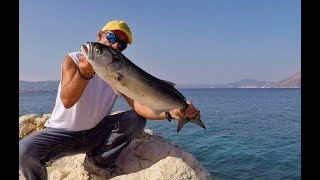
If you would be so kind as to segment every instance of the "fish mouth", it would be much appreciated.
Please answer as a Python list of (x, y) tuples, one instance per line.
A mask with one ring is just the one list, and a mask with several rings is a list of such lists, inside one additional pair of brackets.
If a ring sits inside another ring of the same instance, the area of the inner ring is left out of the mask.
[(88, 41), (86, 45), (81, 45), (80, 48), (81, 51), (87, 59), (94, 59), (92, 51), (92, 47), (90, 43)]

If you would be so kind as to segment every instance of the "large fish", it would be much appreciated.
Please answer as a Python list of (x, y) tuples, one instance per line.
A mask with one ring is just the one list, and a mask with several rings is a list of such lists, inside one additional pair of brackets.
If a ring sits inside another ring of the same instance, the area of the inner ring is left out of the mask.
[[(131, 98), (149, 107), (155, 114), (159, 115), (160, 113), (168, 111), (172, 109), (177, 109), (186, 110), (188, 106), (186, 99), (174, 86), (174, 84), (168, 81), (161, 80), (155, 77), (138, 67), (121, 53), (106, 45), (95, 42), (89, 42), (85, 45), (81, 45), (81, 51), (93, 68), (96, 73), (100, 77), (111, 86), (126, 96)], [(199, 119), (188, 119), (184, 117), (180, 117), (178, 120), (177, 131), (178, 133), (187, 122), (192, 122), (206, 129), (204, 123)]]

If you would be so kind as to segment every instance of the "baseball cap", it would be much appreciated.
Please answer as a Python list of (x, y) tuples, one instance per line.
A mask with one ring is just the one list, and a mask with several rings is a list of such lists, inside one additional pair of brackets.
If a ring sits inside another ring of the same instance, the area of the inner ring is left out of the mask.
[(109, 30), (119, 30), (125, 33), (128, 38), (129, 44), (132, 44), (132, 38), (131, 31), (129, 27), (125, 21), (111, 20), (113, 21), (108, 22), (102, 29), (102, 31)]

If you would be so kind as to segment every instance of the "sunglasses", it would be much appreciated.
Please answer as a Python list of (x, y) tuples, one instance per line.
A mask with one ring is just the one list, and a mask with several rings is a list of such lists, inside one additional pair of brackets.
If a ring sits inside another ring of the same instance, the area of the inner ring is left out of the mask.
[(127, 45), (127, 42), (120, 40), (116, 35), (109, 32), (103, 32), (106, 34), (106, 38), (110, 43), (114, 44), (118, 42), (119, 43), (118, 47), (121, 51), (122, 50), (126, 49)]

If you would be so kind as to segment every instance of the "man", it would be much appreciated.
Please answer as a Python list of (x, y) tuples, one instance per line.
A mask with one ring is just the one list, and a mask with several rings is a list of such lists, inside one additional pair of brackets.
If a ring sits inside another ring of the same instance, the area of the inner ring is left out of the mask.
[[(84, 164), (85, 169), (91, 173), (106, 177), (114, 170), (113, 164), (120, 153), (132, 140), (136, 134), (143, 130), (146, 123), (146, 119), (155, 120), (161, 120), (166, 119), (165, 111), (157, 116), (147, 107), (132, 99), (121, 94), (110, 86), (98, 76), (96, 76), (92, 67), (80, 52), (73, 52), (66, 55), (61, 70), (61, 80), (58, 89), (56, 101), (51, 117), (45, 124), (45, 129), (39, 132), (30, 135), (19, 142), (19, 165), (22, 172), (26, 179), (47, 179), (46, 162), (62, 157), (79, 153), (86, 153)], [(128, 43), (132, 45), (132, 36), (131, 31), (127, 23), (123, 21), (114, 20), (109, 22), (98, 32), (97, 37), (98, 42), (107, 45), (120, 52), (126, 49)], [(181, 115), (192, 119), (200, 119), (200, 112), (188, 101), (189, 106), (185, 112), (177, 109), (170, 110), (169, 113), (173, 119), (178, 119)], [(124, 97), (132, 109), (115, 115), (110, 115), (115, 101), (120, 96)]]

